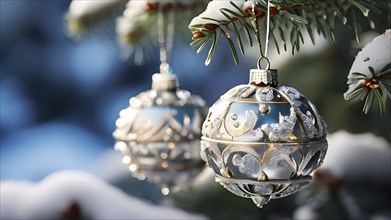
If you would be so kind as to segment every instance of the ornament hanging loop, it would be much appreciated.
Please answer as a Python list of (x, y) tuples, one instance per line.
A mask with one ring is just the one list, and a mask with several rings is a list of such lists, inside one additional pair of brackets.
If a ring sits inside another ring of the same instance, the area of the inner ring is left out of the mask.
[[(278, 86), (278, 79), (277, 70), (275, 69), (270, 69), (270, 64), (269, 60), (265, 57), (261, 56), (258, 60), (257, 65), (258, 69), (251, 69), (250, 72), (250, 77), (249, 84), (259, 87), (269, 86), (276, 87)], [(262, 63), (266, 63), (263, 66)]]
[[(257, 67), (260, 71), (261, 69), (265, 70), (268, 70), (270, 66), (270, 62), (269, 59), (263, 56), (262, 56), (258, 59), (257, 63)], [(262, 62), (263, 63), (266, 62), (266, 64), (264, 66), (263, 68)]]
[(163, 74), (171, 74), (172, 72), (171, 66), (166, 62), (163, 62), (161, 63), (159, 69), (160, 67), (160, 73)]

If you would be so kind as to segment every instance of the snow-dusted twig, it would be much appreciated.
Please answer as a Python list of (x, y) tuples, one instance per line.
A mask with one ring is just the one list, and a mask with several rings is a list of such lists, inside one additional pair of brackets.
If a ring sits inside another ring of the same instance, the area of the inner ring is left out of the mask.
[(373, 39), (373, 41), (366, 45), (357, 55), (348, 75), (348, 82), (349, 88), (344, 95), (345, 99), (347, 100), (359, 98), (364, 101), (364, 105), (363, 109), (364, 113), (367, 113), (373, 104), (376, 96), (377, 101), (379, 104), (381, 113), (385, 113), (386, 109), (387, 100), (391, 100), (391, 28), (383, 34)]
[(65, 16), (66, 23), (68, 34), (70, 37), (77, 40), (83, 37), (94, 34), (98, 32), (108, 28), (114, 24), (114, 18), (122, 12), (123, 8), (128, 0), (122, 0), (100, 1), (89, 1), (73, 0), (70, 5), (68, 11)]

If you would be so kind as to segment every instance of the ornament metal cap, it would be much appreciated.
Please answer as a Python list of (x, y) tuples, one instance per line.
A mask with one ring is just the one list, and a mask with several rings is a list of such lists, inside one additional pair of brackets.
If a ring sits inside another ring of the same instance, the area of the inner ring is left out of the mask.
[[(278, 77), (277, 70), (275, 69), (269, 69), (270, 65), (270, 64), (269, 60), (265, 57), (260, 57), (257, 62), (257, 69), (250, 69), (250, 73), (249, 84), (259, 87), (269, 86), (276, 87), (278, 86)], [(266, 63), (265, 68), (262, 68), (262, 61), (266, 61)]]
[(278, 85), (278, 77), (277, 70), (275, 69), (251, 69), (250, 71), (250, 75), (249, 84), (255, 84), (255, 86), (261, 86), (259, 87), (268, 86), (277, 87)]
[(169, 65), (166, 63), (162, 63), (160, 66), (160, 73), (155, 73), (152, 77), (152, 90), (159, 91), (176, 91), (178, 87), (178, 81), (176, 75), (171, 73), (171, 69)]

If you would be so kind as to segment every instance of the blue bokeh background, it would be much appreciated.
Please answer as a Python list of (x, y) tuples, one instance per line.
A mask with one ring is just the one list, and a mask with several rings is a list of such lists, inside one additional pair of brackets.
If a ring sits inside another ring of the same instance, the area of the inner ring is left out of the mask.
[[(148, 57), (142, 66), (136, 66), (130, 62), (124, 62), (119, 59), (121, 50), (117, 44), (114, 28), (102, 34), (77, 42), (67, 37), (64, 16), (71, 1), (22, 1), (0, 0), (0, 38), (1, 42), (0, 59), (0, 161), (1, 168), (0, 180), (39, 180), (56, 170), (67, 169), (77, 169), (95, 173), (97, 168), (94, 164), (107, 150), (113, 150), (113, 139), (111, 134), (115, 127), (114, 123), (120, 110), (128, 106), (129, 98), (150, 88), (152, 74), (158, 71), (159, 63), (156, 54)], [(379, 116), (378, 111), (372, 109), (369, 115), (361, 113), (362, 103), (352, 104), (343, 100), (342, 94), (347, 89), (346, 78), (357, 51), (349, 49), (350, 43), (354, 36), (347, 28), (336, 25), (336, 44), (322, 47), (311, 54), (292, 58), (280, 71), (281, 83), (295, 87), (315, 103), (329, 125), (329, 132), (344, 129), (354, 132), (363, 132), (370, 131), (389, 139), (391, 127), (390, 117)], [(207, 68), (204, 64), (207, 49), (200, 54), (196, 54), (196, 49), (188, 46), (189, 41), (176, 39), (171, 64), (179, 79), (180, 87), (203, 97), (209, 106), (222, 94), (235, 85), (248, 83), (248, 68), (254, 68), (257, 59), (255, 49), (246, 56), (239, 56), (240, 65), (236, 66), (233, 62), (227, 41), (219, 41), (213, 61)], [(378, 31), (384, 31), (381, 24)], [(190, 31), (184, 27), (182, 31)]]
[[(334, 187), (325, 188), (323, 183), (318, 183), (299, 194), (275, 201), (260, 211), (248, 200), (235, 196), (213, 182), (213, 176), (204, 171), (198, 189), (183, 190), (170, 200), (162, 196), (158, 187), (150, 183), (132, 178), (128, 170), (121, 162), (121, 154), (114, 151), (112, 134), (119, 111), (127, 107), (129, 98), (151, 88), (151, 75), (159, 70), (158, 53), (147, 56), (144, 65), (137, 66), (130, 62), (124, 62), (120, 60), (121, 49), (118, 44), (114, 24), (110, 29), (77, 42), (67, 36), (64, 18), (71, 0), (36, 1), (32, 0), (0, 0), (0, 182), (27, 181), (39, 182), (59, 170), (75, 170), (87, 172), (95, 175), (128, 194), (155, 204), (174, 205), (191, 212), (200, 213), (213, 219), (291, 219), (297, 207), (304, 212), (303, 216), (313, 214), (309, 208), (319, 211), (321, 219), (347, 219), (345, 213), (339, 209)], [(307, 33), (303, 34), (307, 45), (302, 47), (300, 53), (292, 56), (290, 51), (277, 56), (274, 47), (269, 50), (272, 67), (278, 69), (280, 84), (295, 87), (316, 105), (329, 127), (329, 136), (352, 140), (351, 146), (343, 140), (332, 140), (338, 146), (328, 146), (340, 149), (343, 155), (336, 154), (339, 162), (351, 161), (347, 169), (338, 166), (335, 170), (355, 170), (359, 166), (367, 168), (359, 171), (356, 179), (351, 177), (355, 172), (346, 171), (349, 175), (341, 178), (341, 190), (346, 207), (360, 207), (363, 218), (375, 216), (371, 219), (390, 219), (389, 178), (390, 162), (386, 154), (389, 150), (377, 151), (381, 141), (387, 140), (383, 147), (391, 142), (391, 109), (389, 104), (386, 115), (381, 116), (375, 105), (366, 116), (362, 111), (362, 102), (349, 102), (343, 99), (343, 93), (347, 90), (346, 78), (359, 48), (354, 41), (355, 37), (352, 30), (337, 22), (335, 27), (336, 43), (331, 45), (317, 35), (315, 45), (311, 44)], [(176, 38), (170, 65), (179, 78), (180, 87), (204, 98), (208, 106), (212, 105), (221, 95), (234, 86), (248, 83), (249, 68), (255, 68), (258, 55), (258, 48), (246, 49), (246, 56), (239, 55), (240, 65), (236, 66), (233, 61), (228, 43), (222, 38), (218, 42), (213, 60), (209, 66), (204, 65), (208, 47), (200, 54), (196, 54), (196, 48), (189, 47), (190, 33), (188, 39)], [(379, 16), (375, 30), (369, 30), (367, 19), (362, 17), (357, 18), (363, 25), (363, 32), (375, 35), (383, 33), (389, 26), (386, 16)], [(359, 133), (370, 132), (381, 138), (366, 134), (366, 143), (359, 143), (351, 133)], [(375, 181), (366, 174), (379, 174), (382, 184), (368, 183)], [(361, 144), (364, 150), (351, 152), (342, 150), (347, 146), (353, 149)], [(357, 158), (372, 158), (367, 163), (353, 157), (359, 153), (365, 155)], [(384, 168), (371, 171), (371, 163)], [(186, 27), (175, 27), (184, 31), (190, 32)], [(343, 129), (350, 133), (337, 132)], [(18, 199), (22, 201), (24, 197), (3, 200)]]
[[(120, 110), (127, 107), (129, 98), (150, 88), (152, 74), (158, 71), (159, 62), (156, 55), (148, 57), (143, 66), (136, 66), (130, 62), (123, 62), (119, 59), (120, 49), (117, 43), (113, 26), (111, 31), (77, 42), (67, 37), (64, 16), (71, 1), (15, 1), (1, 0), (1, 40), (0, 63), (1, 67), (0, 90), (0, 142), (1, 180), (40, 180), (48, 174), (61, 169), (77, 169), (94, 172), (93, 164), (105, 151), (113, 149), (114, 140), (111, 135), (115, 127), (114, 123)], [(211, 105), (226, 90), (239, 82), (246, 83), (247, 71), (242, 74), (229, 74), (233, 71), (241, 71), (233, 63), (226, 47), (220, 47), (222, 56), (217, 56), (209, 68), (204, 66), (204, 56), (195, 54), (195, 49), (188, 48), (188, 42), (177, 40), (175, 45), (171, 64), (179, 79), (181, 87), (200, 95)], [(212, 74), (217, 77), (211, 79)]]

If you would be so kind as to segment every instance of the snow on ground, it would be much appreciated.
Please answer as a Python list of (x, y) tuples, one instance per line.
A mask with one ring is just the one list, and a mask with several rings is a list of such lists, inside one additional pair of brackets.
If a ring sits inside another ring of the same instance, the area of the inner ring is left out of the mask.
[(7, 181), (2, 182), (0, 186), (1, 209), (0, 216), (1, 219), (59, 219), (70, 204), (74, 202), (80, 206), (82, 216), (91, 219), (206, 219), (203, 216), (190, 214), (180, 210), (169, 207), (155, 206), (129, 196), (98, 178), (86, 173), (78, 171), (62, 171), (52, 174), (38, 183)]

